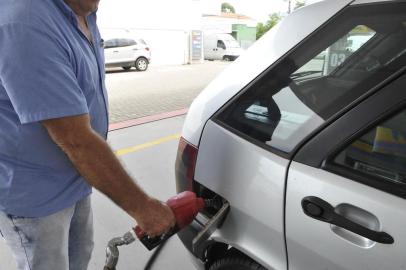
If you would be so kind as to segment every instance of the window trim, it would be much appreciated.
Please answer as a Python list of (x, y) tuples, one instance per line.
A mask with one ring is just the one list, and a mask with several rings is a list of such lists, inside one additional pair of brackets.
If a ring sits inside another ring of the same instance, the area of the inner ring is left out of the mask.
[[(339, 175), (348, 179), (406, 199), (406, 185), (401, 184), (384, 180), (379, 177), (357, 171), (334, 162), (335, 158), (339, 154), (355, 141), (375, 127), (380, 123), (389, 119), (401, 111), (406, 109), (406, 96), (402, 90), (402, 86), (406, 83), (406, 73), (404, 70), (402, 74), (388, 84), (380, 91), (346, 114), (321, 132), (316, 136), (300, 150), (294, 158), (294, 161), (314, 167)], [(352, 127), (352, 129), (345, 129), (346, 125)], [(322, 148), (317, 146), (323, 145)]]
[(326, 162), (322, 169), (335, 174), (341, 176), (345, 178), (365, 185), (391, 194), (402, 198), (406, 200), (406, 185), (398, 183), (388, 181), (378, 177), (371, 174), (371, 175), (356, 171), (342, 165), (337, 164), (332, 162), (328, 163)]
[(365, 128), (360, 130), (351, 136), (351, 140), (347, 140), (345, 144), (334, 150), (325, 160), (322, 165), (322, 169), (336, 174), (368, 186), (384, 191), (402, 198), (406, 199), (406, 184), (391, 182), (374, 175), (355, 170), (335, 162), (335, 158), (343, 151), (358, 139), (375, 128), (381, 123), (390, 119), (406, 109), (406, 99), (401, 102), (389, 110), (379, 118), (372, 122)]
[(394, 74), (385, 81), (378, 87), (363, 97), (362, 101), (334, 119), (326, 126), (316, 134), (309, 138), (296, 153), (293, 159), (295, 161), (312, 167), (321, 168), (330, 156), (336, 154), (347, 145), (357, 138), (361, 134), (367, 130), (372, 128), (386, 117), (390, 117), (390, 114), (399, 109), (406, 101), (406, 97), (400, 88), (396, 86), (406, 83), (406, 67)]

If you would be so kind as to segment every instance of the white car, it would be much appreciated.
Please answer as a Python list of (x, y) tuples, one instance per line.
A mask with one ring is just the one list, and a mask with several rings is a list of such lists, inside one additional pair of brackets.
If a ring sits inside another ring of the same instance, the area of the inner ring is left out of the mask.
[(104, 41), (105, 67), (121, 67), (125, 70), (129, 70), (133, 67), (140, 71), (146, 71), (150, 62), (151, 58), (151, 50), (143, 39), (121, 38), (109, 38)]
[[(200, 196), (217, 201), (199, 214), (193, 223), (179, 233), (179, 237), (190, 251), (198, 268), (213, 270), (266, 270), (395, 270), (406, 269), (406, 5), (406, 1), (350, 0), (333, 0), (319, 2), (300, 9), (288, 16), (233, 63), (206, 88), (194, 101), (186, 117), (176, 163), (177, 191), (193, 190)], [(348, 51), (348, 38), (360, 33), (368, 37)], [(318, 57), (324, 51), (325, 57)]]

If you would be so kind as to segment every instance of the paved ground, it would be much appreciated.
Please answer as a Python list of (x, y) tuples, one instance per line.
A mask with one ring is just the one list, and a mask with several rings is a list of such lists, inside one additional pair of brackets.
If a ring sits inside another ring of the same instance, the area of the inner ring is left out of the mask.
[(172, 111), (189, 107), (194, 98), (204, 89), (206, 85), (220, 73), (230, 63), (217, 61), (210, 62), (208, 61), (203, 64), (199, 64), (178, 66), (156, 67), (151, 66), (146, 72), (139, 72), (134, 69), (127, 71), (120, 69), (110, 69), (107, 74), (106, 79), (106, 84), (108, 89), (110, 109), (110, 122), (114, 123), (126, 120), (164, 112)]
[[(120, 156), (122, 162), (139, 184), (149, 193), (162, 200), (166, 199), (175, 194), (174, 165), (176, 155), (178, 140), (174, 138), (168, 140), (162, 139), (179, 133), (185, 117), (176, 117), (169, 119), (111, 132), (109, 136), (109, 142), (114, 150), (127, 149), (134, 146), (146, 146), (145, 143), (154, 142), (146, 147), (138, 147), (139, 150)], [(95, 229), (95, 247), (89, 270), (102, 270), (105, 257), (105, 251), (106, 243), (113, 237), (120, 236), (131, 228), (135, 222), (103, 195), (98, 192), (93, 193), (93, 202)], [(189, 255), (177, 237), (173, 237), (167, 244), (152, 269), (179, 270), (190, 270), (194, 269), (189, 259)], [(151, 254), (138, 241), (120, 249), (120, 258), (117, 270), (141, 270)], [(10, 254), (4, 243), (0, 240), (0, 269), (15, 270), (15, 266)]]

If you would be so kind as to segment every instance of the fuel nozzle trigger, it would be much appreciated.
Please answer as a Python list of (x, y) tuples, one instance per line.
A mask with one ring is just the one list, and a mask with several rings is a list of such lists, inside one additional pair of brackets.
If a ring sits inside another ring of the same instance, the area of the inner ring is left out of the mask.
[(166, 202), (173, 212), (176, 220), (176, 226), (167, 233), (159, 236), (153, 237), (149, 237), (138, 225), (134, 230), (138, 238), (148, 250), (151, 250), (191, 223), (196, 216), (205, 206), (205, 200), (196, 196), (195, 192), (185, 191), (171, 198)]

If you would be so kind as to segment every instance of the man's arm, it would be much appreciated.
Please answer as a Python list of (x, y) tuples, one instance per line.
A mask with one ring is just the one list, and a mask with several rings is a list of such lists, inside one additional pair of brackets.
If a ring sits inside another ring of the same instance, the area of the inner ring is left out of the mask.
[(166, 231), (175, 224), (174, 216), (169, 207), (159, 201), (149, 197), (141, 188), (137, 186), (122, 166), (111, 149), (105, 141), (91, 127), (88, 114), (41, 121), (52, 139), (66, 154), (77, 169), (88, 183), (106, 195), (137, 221), (138, 225), (150, 236), (158, 235)]

